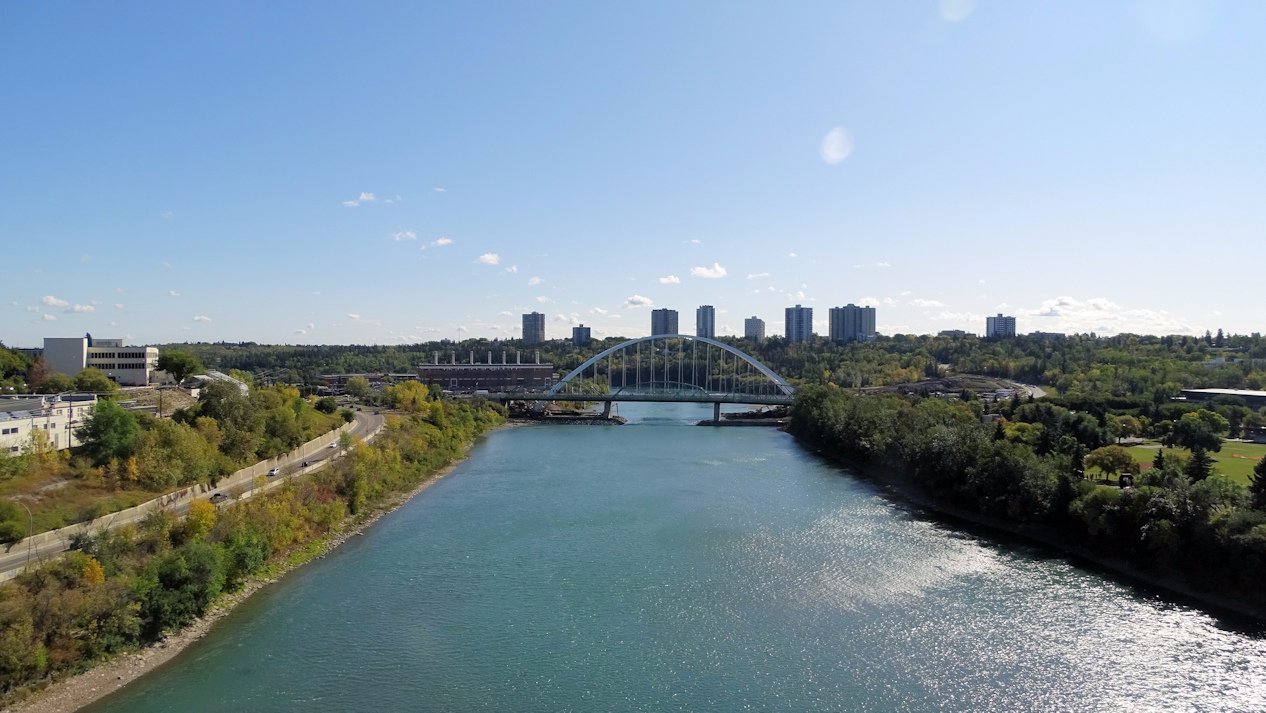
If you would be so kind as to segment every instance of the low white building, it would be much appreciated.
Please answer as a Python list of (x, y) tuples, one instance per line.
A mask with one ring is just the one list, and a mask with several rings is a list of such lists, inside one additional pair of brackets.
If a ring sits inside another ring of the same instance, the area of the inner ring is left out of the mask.
[(47, 442), (52, 449), (60, 450), (81, 445), (75, 435), (75, 430), (83, 426), (85, 420), (95, 406), (96, 396), (89, 394), (65, 394), (59, 395), (24, 396), (0, 399), (0, 453), (11, 455), (19, 454), (23, 447), (30, 444), (33, 432), (42, 431), (47, 438)]
[(125, 346), (122, 339), (95, 339), (88, 335), (75, 338), (44, 338), (43, 361), (53, 371), (73, 377), (85, 368), (92, 367), (102, 371), (112, 380), (123, 386), (147, 386), (155, 380), (154, 372), (158, 369), (159, 350), (155, 347)]

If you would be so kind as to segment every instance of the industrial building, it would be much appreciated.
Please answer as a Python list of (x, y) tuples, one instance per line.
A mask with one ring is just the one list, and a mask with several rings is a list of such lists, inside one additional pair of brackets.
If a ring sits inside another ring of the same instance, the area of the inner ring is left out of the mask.
[(31, 444), (33, 431), (42, 431), (49, 447), (55, 450), (62, 450), (80, 445), (75, 433), (95, 406), (97, 396), (90, 394), (64, 394), (60, 395), (25, 396), (0, 399), (0, 453), (12, 455), (21, 452), (22, 448)]
[(52, 371), (73, 377), (86, 368), (95, 368), (103, 372), (113, 381), (123, 386), (145, 386), (154, 382), (154, 374), (158, 369), (159, 350), (155, 347), (125, 346), (122, 339), (94, 339), (89, 333), (83, 337), (69, 338), (45, 338), (42, 356), (44, 362)]

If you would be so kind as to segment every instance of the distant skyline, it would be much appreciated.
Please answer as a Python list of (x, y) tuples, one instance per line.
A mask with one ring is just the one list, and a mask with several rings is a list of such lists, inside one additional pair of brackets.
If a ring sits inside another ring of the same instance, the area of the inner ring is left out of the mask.
[(122, 337), (135, 344), (195, 341), (392, 344), (465, 337), (518, 338), (523, 312), (543, 311), (549, 339), (565, 339), (583, 321), (596, 337), (648, 335), (651, 309), (715, 305), (717, 335), (742, 335), (744, 318), (757, 315), (779, 334), (786, 306), (815, 307), (815, 332), (826, 335), (828, 308), (850, 303), (876, 307), (879, 333), (983, 332), (988, 314), (1014, 314), (1018, 332), (1183, 333), (1266, 331), (1261, 309), (1266, 203), (1265, 3), (1204, 0), (1020, 3), (991, 0), (916, 0), (904, 3), (671, 3), (429, 4), (385, 1), (354, 6), (301, 2), (184, 4), (10, 3), (0, 13), (0, 342), (37, 347), (45, 336)]

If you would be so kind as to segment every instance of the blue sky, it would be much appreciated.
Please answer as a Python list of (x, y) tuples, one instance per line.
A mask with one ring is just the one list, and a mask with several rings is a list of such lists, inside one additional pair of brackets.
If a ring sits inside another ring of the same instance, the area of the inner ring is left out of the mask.
[(1040, 3), (993, 0), (910, 0), (890, 3), (523, 3), (4, 3), (0, 20), (0, 341), (36, 346), (44, 336), (124, 336), (134, 343), (205, 340), (311, 343), (401, 343), (443, 338), (518, 336), (521, 312), (544, 311), (551, 338), (583, 320), (599, 336), (646, 334), (650, 305), (680, 309), (684, 330), (699, 303), (716, 305), (718, 332), (741, 333), (744, 316), (759, 315), (778, 333), (786, 305), (811, 305), (824, 333), (827, 308), (851, 302), (876, 305), (880, 332), (983, 331), (985, 314), (1015, 313), (1020, 331), (1261, 332), (1266, 223), (1266, 3), (1181, 0)]

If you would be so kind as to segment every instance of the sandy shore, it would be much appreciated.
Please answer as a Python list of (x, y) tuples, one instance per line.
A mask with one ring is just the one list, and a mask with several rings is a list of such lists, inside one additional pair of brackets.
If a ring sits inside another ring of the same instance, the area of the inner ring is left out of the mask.
[[(187, 647), (207, 634), (215, 624), (257, 592), (310, 561), (322, 558), (352, 537), (360, 535), (383, 516), (395, 510), (452, 472), (468, 458), (472, 445), (463, 456), (437, 472), (411, 491), (397, 496), (325, 541), (319, 554), (301, 563), (287, 568), (275, 577), (248, 581), (241, 589), (218, 600), (209, 612), (183, 629), (132, 653), (119, 655), (82, 673), (56, 681), (39, 691), (3, 710), (7, 713), (72, 713), (124, 687), (175, 658)], [(530, 424), (505, 423), (480, 438), (496, 431)]]

